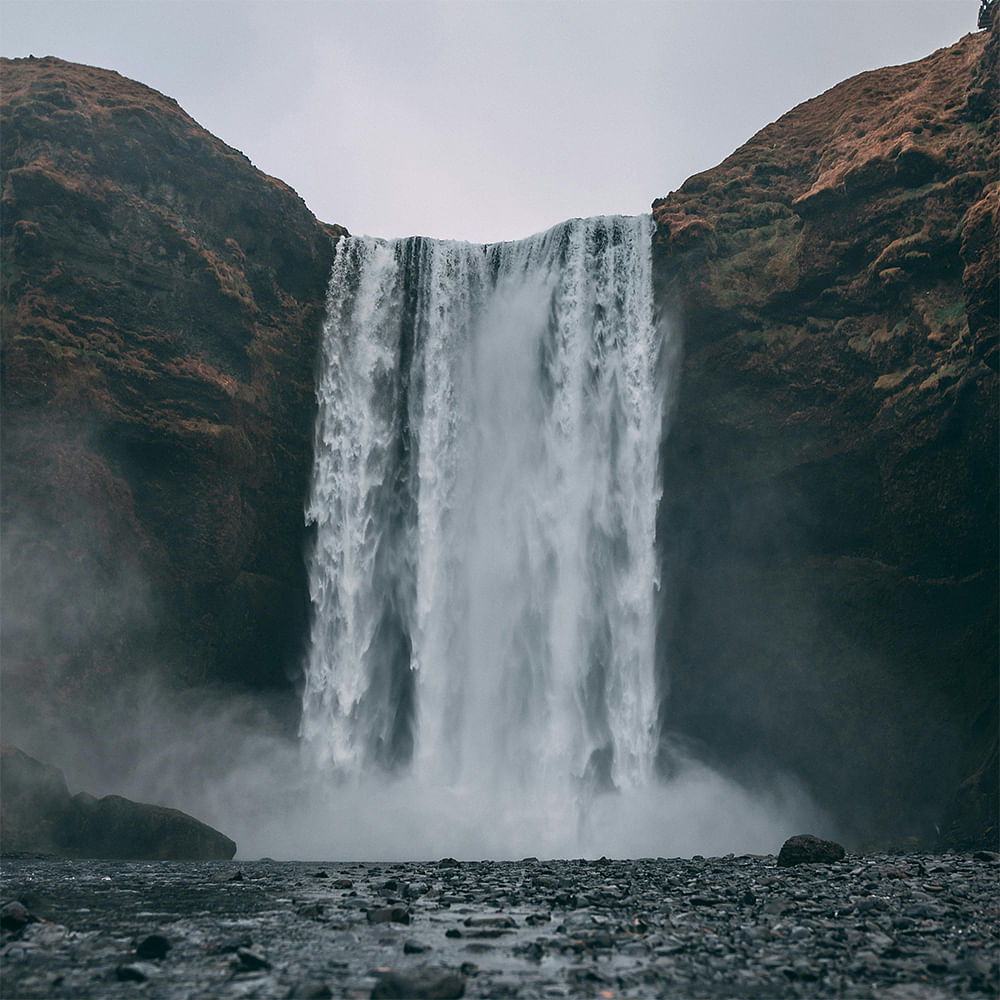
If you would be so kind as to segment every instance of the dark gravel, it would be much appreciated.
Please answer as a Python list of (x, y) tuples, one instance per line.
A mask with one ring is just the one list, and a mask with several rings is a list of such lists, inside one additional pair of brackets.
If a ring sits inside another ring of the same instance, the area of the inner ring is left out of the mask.
[(999, 995), (998, 860), (984, 856), (849, 856), (838, 863), (779, 868), (774, 857), (616, 861), (540, 861), (459, 863), (335, 864), (260, 862), (153, 863), (4, 861), (1, 902), (16, 902), (2, 928), (0, 995), (11, 1000), (66, 997), (204, 998), (541, 997), (822, 997), (915, 1000)]

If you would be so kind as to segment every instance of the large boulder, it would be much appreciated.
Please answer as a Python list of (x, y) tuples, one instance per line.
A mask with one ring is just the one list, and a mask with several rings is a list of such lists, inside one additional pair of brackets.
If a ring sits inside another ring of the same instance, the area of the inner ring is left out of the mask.
[(176, 809), (135, 802), (117, 795), (109, 795), (99, 799), (81, 793), (74, 797), (74, 814), (68, 840), (74, 855), (95, 858), (158, 860), (229, 860), (236, 854), (236, 845), (232, 840), (211, 827)]
[(844, 859), (845, 851), (843, 846), (833, 841), (822, 839), (810, 834), (800, 834), (786, 840), (779, 853), (776, 864), (781, 867), (792, 867), (800, 864), (815, 863), (835, 863)]
[(62, 772), (53, 766), (39, 762), (14, 746), (5, 746), (0, 749), (0, 845), (5, 853), (17, 851), (29, 853), (57, 854), (61, 849), (67, 828), (72, 822), (74, 810), (72, 799)]
[(83, 792), (71, 797), (62, 773), (53, 766), (39, 762), (14, 746), (0, 748), (0, 840), (4, 854), (38, 854), (77, 858), (97, 858), (131, 860), (229, 860), (236, 854), (236, 844), (220, 832), (177, 809), (131, 801), (115, 794), (98, 799)]

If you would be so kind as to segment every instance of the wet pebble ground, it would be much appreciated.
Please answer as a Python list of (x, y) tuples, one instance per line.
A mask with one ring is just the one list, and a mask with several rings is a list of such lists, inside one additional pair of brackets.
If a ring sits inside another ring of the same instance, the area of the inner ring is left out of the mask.
[(10, 1000), (65, 997), (205, 998), (553, 997), (876, 998), (903, 1000), (998, 996), (998, 858), (983, 854), (849, 856), (841, 863), (778, 868), (774, 857), (565, 861), (326, 864), (277, 862), (151, 863), (4, 861), (2, 869), (1, 995)]

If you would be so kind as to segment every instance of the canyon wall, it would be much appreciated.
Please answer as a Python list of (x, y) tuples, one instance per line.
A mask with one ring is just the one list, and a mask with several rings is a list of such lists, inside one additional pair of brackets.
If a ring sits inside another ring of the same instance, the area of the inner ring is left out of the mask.
[(165, 670), (180, 684), (217, 683), (286, 689), (299, 664), (307, 614), (302, 506), (311, 466), (315, 358), (336, 227), (319, 224), (291, 188), (255, 169), (246, 157), (206, 132), (169, 98), (112, 72), (46, 58), (2, 61), (2, 245), (3, 641), (5, 733), (12, 739), (29, 715), (60, 730), (81, 706), (111, 697), (124, 679), (149, 670)]
[(753, 769), (746, 750), (801, 777), (857, 837), (878, 831), (896, 840), (964, 844), (986, 831), (996, 843), (997, 733), (997, 34), (996, 30), (972, 35), (920, 62), (858, 75), (786, 114), (713, 169), (695, 176), (654, 206), (660, 305), (683, 326), (685, 346), (678, 407), (664, 451), (665, 500), (660, 515), (664, 611), (660, 660), (669, 665), (670, 693), (661, 713), (666, 727), (698, 741), (725, 764)]

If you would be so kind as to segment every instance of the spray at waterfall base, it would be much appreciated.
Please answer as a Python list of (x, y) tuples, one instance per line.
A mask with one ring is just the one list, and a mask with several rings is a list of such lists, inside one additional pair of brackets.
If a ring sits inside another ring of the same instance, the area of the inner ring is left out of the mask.
[(314, 479), (306, 517), (318, 526), (310, 571), (314, 617), (300, 728), (307, 754), (351, 819), (330, 835), (326, 853), (341, 853), (360, 834), (359, 855), (393, 857), (723, 853), (728, 850), (769, 850), (812, 812), (804, 796), (789, 785), (781, 794), (753, 795), (678, 752), (671, 754), (674, 776), (666, 782), (657, 777), (661, 700), (654, 653), (657, 564), (654, 529), (661, 488), (656, 462), (679, 362), (670, 331), (653, 316), (650, 218), (610, 217), (569, 222), (525, 241), (484, 246), (425, 240), (341, 239), (330, 284), (318, 394)]

